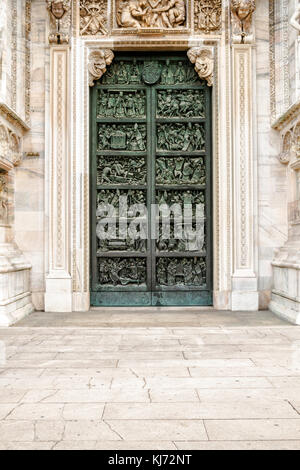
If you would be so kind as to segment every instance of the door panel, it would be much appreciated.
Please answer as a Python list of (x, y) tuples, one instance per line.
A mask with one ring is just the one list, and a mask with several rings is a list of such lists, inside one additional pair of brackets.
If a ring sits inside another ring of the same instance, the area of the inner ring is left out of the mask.
[[(91, 93), (91, 305), (212, 305), (212, 261), (211, 252), (212, 242), (211, 219), (211, 101), (210, 90), (205, 83), (200, 81), (192, 66), (184, 55), (136, 55), (132, 57), (119, 54), (102, 79), (96, 83)], [(110, 234), (109, 239), (103, 239), (103, 233)], [(170, 214), (164, 212), (165, 208), (171, 208)], [(179, 214), (184, 214), (184, 224)], [(137, 238), (134, 234), (144, 235)]]

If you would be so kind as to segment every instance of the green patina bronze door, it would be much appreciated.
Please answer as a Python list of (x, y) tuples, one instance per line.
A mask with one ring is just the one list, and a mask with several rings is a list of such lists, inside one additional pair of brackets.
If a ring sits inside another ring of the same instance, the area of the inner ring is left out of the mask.
[(212, 304), (212, 230), (211, 159), (211, 90), (204, 81), (200, 80), (185, 54), (142, 54), (126, 55), (119, 53), (104, 76), (92, 87), (91, 95), (91, 304), (95, 306), (190, 306)]

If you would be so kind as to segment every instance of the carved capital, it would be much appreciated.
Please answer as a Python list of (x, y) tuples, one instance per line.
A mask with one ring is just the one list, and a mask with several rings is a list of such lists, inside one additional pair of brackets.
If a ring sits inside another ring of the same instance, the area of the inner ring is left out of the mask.
[(47, 6), (49, 13), (50, 21), (50, 25), (49, 42), (56, 44), (63, 44), (69, 42), (70, 29), (71, 21), (71, 4), (70, 0), (46, 0)]
[(196, 47), (188, 50), (187, 54), (189, 59), (191, 63), (195, 64), (195, 69), (199, 77), (207, 81), (208, 86), (213, 86), (213, 81), (214, 63), (213, 50), (210, 48), (206, 48)]
[(247, 43), (252, 43), (254, 35), (253, 32), (252, 19), (253, 13), (256, 8), (256, 0), (231, 0), (231, 13), (232, 35), (232, 42), (240, 44)]
[(114, 57), (114, 53), (109, 49), (101, 49), (99, 50), (93, 50), (89, 55), (88, 71), (89, 73), (89, 85), (92, 86), (94, 85), (94, 81), (100, 79), (104, 75), (106, 71), (108, 66), (112, 63)]

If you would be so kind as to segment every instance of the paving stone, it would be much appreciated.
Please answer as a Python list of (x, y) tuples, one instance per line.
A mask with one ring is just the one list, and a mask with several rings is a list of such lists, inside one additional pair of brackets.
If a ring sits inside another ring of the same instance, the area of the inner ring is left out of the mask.
[(66, 404), (63, 409), (62, 416), (64, 420), (100, 420), (103, 415), (105, 404), (92, 404), (80, 403), (80, 405)]
[(65, 428), (65, 422), (61, 420), (44, 420), (40, 421), (35, 421), (35, 441), (51, 441), (55, 442), (60, 441), (63, 439)]
[(130, 420), (130, 424), (127, 420), (106, 420), (115, 431), (122, 436), (124, 440), (136, 440), (138, 435), (141, 441), (152, 441), (150, 440), (158, 441), (191, 440), (196, 436), (201, 440), (207, 439), (205, 428), (202, 420)]
[(63, 404), (23, 404), (16, 407), (10, 414), (6, 419), (13, 420), (53, 420), (60, 419), (62, 415)]
[(283, 440), (281, 441), (225, 441), (221, 442), (219, 441), (212, 441), (206, 442), (200, 441), (178, 442), (176, 440), (175, 444), (178, 450), (300, 450), (300, 440), (296, 441), (289, 441)]
[(34, 423), (29, 421), (0, 421), (0, 438), (1, 442), (12, 441), (17, 441), (15, 442), (24, 441), (34, 441)]
[(238, 402), (226, 403), (222, 402), (200, 403), (185, 403), (182, 407), (175, 403), (126, 404), (122, 403), (106, 405), (103, 419), (107, 420), (122, 419), (126, 420), (137, 419), (162, 419), (166, 420), (181, 419), (230, 419), (267, 418), (295, 418), (300, 417), (295, 409), (285, 401), (277, 401), (271, 402), (267, 400), (242, 400)]
[(65, 427), (64, 440), (72, 441), (76, 441), (78, 440), (83, 441), (106, 440), (114, 441), (117, 440), (123, 440), (118, 433), (114, 431), (110, 425), (103, 421), (83, 420), (78, 421), (67, 421)]
[(231, 440), (245, 441), (250, 440), (300, 440), (300, 419), (266, 419), (257, 419), (249, 420), (245, 419), (243, 420), (223, 420), (205, 421), (205, 426), (210, 440), (227, 440), (229, 435)]

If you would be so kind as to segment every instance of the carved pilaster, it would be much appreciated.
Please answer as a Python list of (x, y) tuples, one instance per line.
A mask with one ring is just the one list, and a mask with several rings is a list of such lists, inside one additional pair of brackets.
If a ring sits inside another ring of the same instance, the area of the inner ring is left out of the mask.
[(258, 310), (257, 276), (256, 271), (257, 266), (256, 257), (256, 223), (257, 217), (256, 198), (254, 190), (255, 170), (255, 148), (253, 144), (253, 140), (252, 71), (252, 47), (247, 45), (234, 45), (233, 50), (233, 165), (233, 195), (234, 217), (234, 268), (232, 286), (232, 310)]
[(70, 0), (46, 0), (47, 8), (49, 12), (50, 23), (49, 43), (61, 44), (68, 43), (69, 41), (71, 21), (71, 4)]
[(195, 47), (188, 50), (187, 54), (189, 59), (191, 63), (195, 64), (195, 69), (199, 77), (207, 81), (208, 86), (212, 86), (213, 84), (214, 59), (213, 54), (213, 49), (205, 47), (201, 48), (202, 47)]
[(232, 34), (232, 42), (241, 44), (253, 42), (254, 34), (252, 24), (252, 17), (256, 7), (256, 0), (231, 0), (231, 12)]
[(69, 46), (55, 46), (51, 48), (50, 63), (50, 127), (51, 131), (48, 174), (49, 186), (49, 273), (46, 279), (45, 311), (59, 311), (64, 312), (72, 310), (72, 289), (70, 271), (69, 232), (70, 214), (69, 201), (70, 185), (69, 176), (70, 172), (68, 139), (69, 129), (69, 121), (68, 117), (69, 107)]
[(92, 86), (94, 85), (94, 80), (100, 79), (106, 71), (108, 66), (112, 63), (114, 56), (113, 52), (109, 49), (101, 49), (92, 51), (89, 55), (88, 69), (89, 73), (89, 85)]

